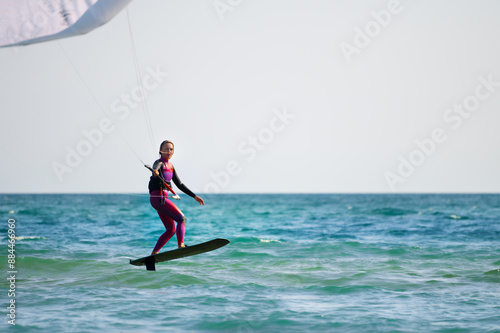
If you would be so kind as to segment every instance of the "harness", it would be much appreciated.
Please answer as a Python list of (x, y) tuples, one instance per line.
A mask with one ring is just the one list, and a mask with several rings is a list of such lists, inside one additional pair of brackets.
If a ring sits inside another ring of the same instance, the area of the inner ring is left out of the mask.
[[(161, 196), (161, 203), (163, 206), (167, 197), (165, 196), (164, 191), (165, 189), (173, 194), (172, 199), (180, 200), (180, 198), (171, 187), (171, 183), (170, 181), (166, 181), (163, 177), (163, 172), (160, 172), (158, 177), (155, 177), (153, 174), (150, 178), (149, 189), (150, 193), (155, 190), (160, 190)], [(151, 166), (147, 165), (143, 165), (152, 172), (154, 172), (154, 170)], [(161, 162), (162, 164), (161, 169), (163, 169), (163, 162)]]

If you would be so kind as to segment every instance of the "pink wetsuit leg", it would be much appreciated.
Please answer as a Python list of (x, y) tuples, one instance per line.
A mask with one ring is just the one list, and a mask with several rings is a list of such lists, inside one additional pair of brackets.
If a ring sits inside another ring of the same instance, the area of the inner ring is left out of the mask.
[(166, 215), (158, 211), (158, 214), (164, 225), (166, 230), (159, 238), (153, 250), (155, 252), (159, 252), (162, 247), (167, 243), (174, 234), (176, 231), (175, 222), (170, 218)]
[(161, 195), (160, 191), (155, 191), (151, 193), (150, 202), (152, 206), (156, 209), (166, 229), (165, 233), (161, 235), (153, 251), (158, 252), (168, 241), (173, 235), (176, 231), (174, 221), (177, 222), (177, 238), (179, 247), (184, 241), (185, 229), (183, 222), (185, 218), (183, 214), (173, 202), (168, 199), (165, 200), (163, 206), (161, 203)]
[(185, 226), (183, 222), (177, 222), (177, 232), (176, 230), (178, 245), (179, 246), (184, 243), (185, 227)]

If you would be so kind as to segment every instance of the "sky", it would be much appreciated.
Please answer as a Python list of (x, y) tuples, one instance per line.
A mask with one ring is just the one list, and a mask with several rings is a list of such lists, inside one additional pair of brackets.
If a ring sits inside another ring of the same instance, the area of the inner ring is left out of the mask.
[(172, 161), (182, 181), (196, 193), (338, 193), (499, 192), (500, 188), (500, 42), (500, 2), (493, 0), (473, 1), (445, 0), (437, 2), (408, 0), (372, 1), (283, 0), (267, 1), (207, 0), (201, 1), (135, 0), (108, 23), (84, 35), (20, 47), (0, 48), (0, 193), (146, 193), (150, 173), (141, 164), (155, 162), (161, 141), (169, 139), (176, 144)]

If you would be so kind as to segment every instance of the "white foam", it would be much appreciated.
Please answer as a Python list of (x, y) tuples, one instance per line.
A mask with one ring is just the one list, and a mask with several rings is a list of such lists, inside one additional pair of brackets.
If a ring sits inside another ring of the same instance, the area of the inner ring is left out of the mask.
[(27, 240), (40, 239), (44, 240), (47, 238), (40, 236), (19, 236), (14, 238), (16, 239), (14, 240)]
[(281, 243), (279, 240), (265, 239), (259, 239), (261, 243), (265, 243), (276, 242)]

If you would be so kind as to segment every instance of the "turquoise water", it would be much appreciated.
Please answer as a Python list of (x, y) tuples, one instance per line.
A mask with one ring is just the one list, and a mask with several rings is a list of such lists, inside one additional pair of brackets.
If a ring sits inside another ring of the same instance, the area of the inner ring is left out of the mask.
[[(228, 238), (232, 243), (216, 251), (159, 264), (155, 273), (129, 264), (129, 259), (148, 255), (164, 229), (146, 195), (5, 195), (0, 195), (0, 211), (4, 221), (0, 225), (0, 236), (4, 249), (0, 251), (2, 316), (0, 329), (15, 332), (220, 332), (500, 332), (500, 195), (465, 194), (461, 195), (357, 195), (353, 194), (223, 195), (205, 195), (206, 207), (185, 196), (177, 205), (188, 217), (186, 244), (195, 244), (215, 238)], [(7, 237), (9, 218), (16, 220), (16, 326), (8, 325)], [(176, 248), (175, 236), (163, 250)]]

